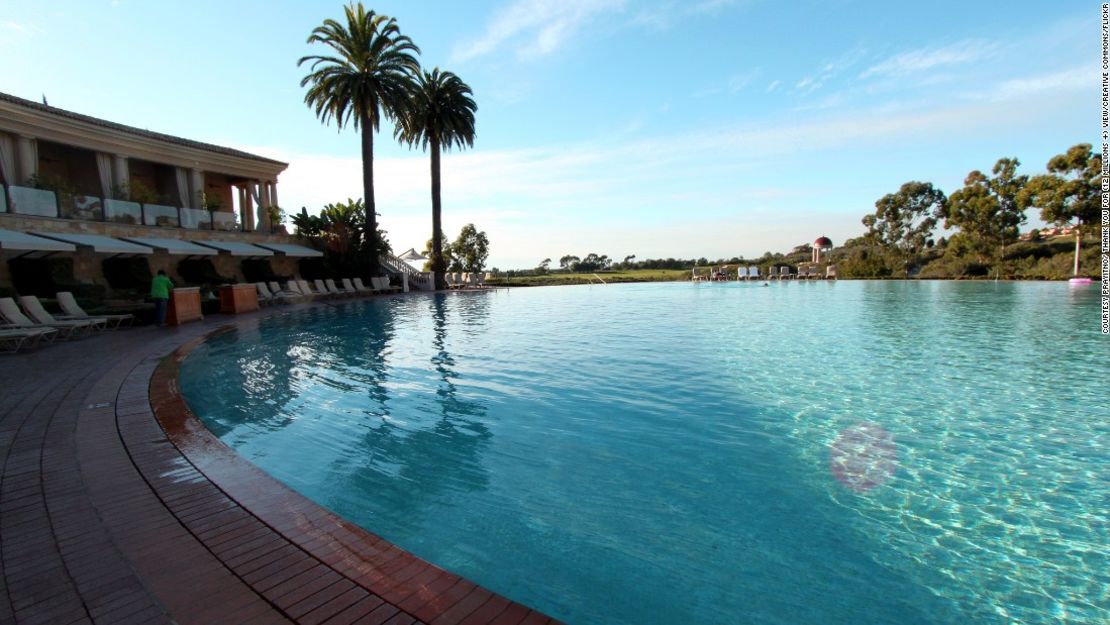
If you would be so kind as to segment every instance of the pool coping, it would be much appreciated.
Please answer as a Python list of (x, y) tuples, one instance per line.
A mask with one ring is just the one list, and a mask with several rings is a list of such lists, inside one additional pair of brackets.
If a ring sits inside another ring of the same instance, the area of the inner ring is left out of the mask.
[[(145, 394), (157, 426), (189, 466), (162, 466), (161, 471), (203, 478), (186, 480), (189, 492), (176, 499), (178, 483), (151, 484), (183, 524), (237, 577), (269, 601), (292, 621), (318, 623), (317, 619), (301, 620), (304, 614), (323, 615), (329, 607), (358, 621), (389, 606), (387, 622), (481, 625), (528, 625), (558, 622), (543, 614), (519, 604), (424, 560), (323, 508), (258, 468), (217, 438), (190, 409), (180, 390), (179, 372), (187, 356), (211, 338), (265, 318), (259, 313), (226, 323), (200, 336), (187, 340), (157, 362), (150, 372)], [(269, 568), (304, 570), (279, 584), (283, 591), (300, 586), (314, 591), (294, 594), (295, 602), (283, 607), (267, 584), (274, 580), (259, 579), (260, 572)], [(171, 504), (180, 501), (182, 515)], [(353, 615), (360, 605), (366, 614)]]

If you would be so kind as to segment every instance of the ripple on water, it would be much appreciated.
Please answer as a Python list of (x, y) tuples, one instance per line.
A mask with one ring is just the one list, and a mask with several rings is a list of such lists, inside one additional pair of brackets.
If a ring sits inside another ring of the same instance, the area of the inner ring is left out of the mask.
[[(320, 308), (265, 320), (258, 328), (216, 337), (193, 353), (183, 366), (182, 387), (192, 407), (218, 435), (264, 469), (311, 498), (436, 563), (573, 623), (759, 622), (764, 623), (1104, 623), (1110, 621), (1110, 421), (1105, 399), (1107, 345), (1097, 333), (1097, 291), (1070, 291), (1060, 284), (843, 282), (754, 285), (671, 284), (552, 288), (385, 299)], [(836, 477), (839, 466), (881, 470), (864, 489)]]

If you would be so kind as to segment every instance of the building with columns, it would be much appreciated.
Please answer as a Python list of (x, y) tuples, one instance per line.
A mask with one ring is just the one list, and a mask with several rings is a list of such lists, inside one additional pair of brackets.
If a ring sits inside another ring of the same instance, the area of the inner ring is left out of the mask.
[[(288, 164), (254, 154), (128, 126), (0, 93), (0, 231), (53, 236), (87, 235), (145, 240), (249, 244), (277, 244), (289, 253), (264, 253), (282, 276), (296, 274), (297, 240), (270, 222), (278, 206), (278, 178)], [(79, 246), (73, 278), (82, 283), (103, 283), (95, 246)], [(174, 276), (174, 254), (166, 244), (152, 249), (151, 269), (164, 268)], [(238, 263), (221, 252), (215, 260), (223, 276), (244, 278)], [(0, 263), (0, 286), (12, 279), (4, 261)], [(301, 246), (304, 256), (320, 255)], [(13, 255), (0, 248), (7, 262)]]

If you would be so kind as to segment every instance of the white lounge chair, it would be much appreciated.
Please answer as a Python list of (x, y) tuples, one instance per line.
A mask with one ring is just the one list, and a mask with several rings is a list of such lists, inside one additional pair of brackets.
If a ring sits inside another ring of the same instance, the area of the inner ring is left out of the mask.
[(286, 290), (292, 293), (303, 301), (307, 301), (312, 299), (312, 296), (302, 291), (298, 281), (294, 279), (290, 279), (286, 285)]
[(65, 314), (57, 318), (65, 320), (82, 320), (101, 319), (105, 320), (107, 327), (114, 329), (125, 325), (130, 326), (134, 323), (135, 316), (130, 314), (113, 314), (89, 315), (79, 306), (71, 292), (57, 292), (56, 297), (59, 305)]
[(752, 280), (758, 280), (762, 278), (760, 271), (758, 266), (748, 266), (748, 278)]
[(275, 294), (271, 291), (264, 282), (256, 282), (255, 284), (259, 299), (260, 304), (288, 303), (289, 299), (283, 294), (279, 292)]
[(347, 278), (341, 278), (342, 288), (346, 290), (350, 294), (356, 296), (362, 294), (354, 285), (351, 279)]
[(381, 276), (372, 278), (372, 282), (380, 291), (389, 292), (399, 291), (401, 287), (397, 287), (390, 284), (390, 280), (388, 276)]
[(778, 279), (779, 275), (778, 267), (773, 265), (769, 267), (768, 280)]
[(355, 288), (359, 293), (366, 294), (372, 294), (376, 292), (375, 288), (368, 287), (365, 285), (360, 277), (354, 277), (353, 282)]
[(313, 289), (308, 281), (302, 279), (297, 281), (302, 293), (314, 298), (322, 298), (326, 297), (326, 293), (322, 293)]
[(314, 279), (313, 284), (315, 291), (324, 297), (331, 298), (337, 297), (335, 294), (330, 292), (322, 279)]
[(737, 269), (737, 275), (736, 280), (748, 280), (747, 269), (743, 266), (739, 266)]
[(77, 320), (71, 319), (64, 319), (55, 316), (44, 308), (40, 300), (35, 296), (21, 296), (19, 302), (24, 311), (37, 323), (47, 325), (63, 323), (67, 324), (72, 323), (79, 327), (87, 327), (89, 332), (96, 331), (104, 331), (107, 327), (107, 321), (103, 319), (90, 318)]
[(825, 279), (832, 279), (834, 280), (837, 279), (837, 273), (836, 266), (831, 264), (826, 267)]
[(334, 280), (329, 278), (324, 281), (329, 293), (337, 297), (347, 297), (355, 294), (355, 293), (346, 291), (345, 289), (339, 289)]
[(59, 332), (53, 328), (2, 328), (0, 332), (0, 353), (15, 353), (24, 347), (29, 348), (35, 347), (41, 342), (52, 342)]
[(58, 331), (57, 337), (65, 340), (72, 337), (88, 335), (92, 330), (93, 324), (86, 321), (60, 321), (48, 323), (35, 322), (21, 311), (12, 297), (0, 298), (0, 315), (6, 323), (16, 326), (16, 329), (37, 328), (52, 328)]
[(268, 284), (269, 289), (274, 296), (289, 301), (303, 301), (307, 299), (305, 296), (288, 288), (282, 289), (277, 281), (270, 281)]

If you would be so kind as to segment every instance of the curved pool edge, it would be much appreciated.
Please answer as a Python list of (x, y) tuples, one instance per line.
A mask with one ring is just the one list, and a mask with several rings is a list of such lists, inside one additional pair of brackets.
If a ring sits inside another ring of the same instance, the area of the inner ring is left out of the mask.
[[(325, 588), (339, 586), (337, 577), (344, 579), (399, 610), (388, 622), (483, 625), (558, 623), (549, 616), (506, 598), (420, 558), (320, 506), (261, 470), (217, 438), (190, 409), (179, 388), (180, 366), (190, 354), (210, 338), (258, 322), (260, 316), (252, 315), (229, 322), (200, 336), (185, 341), (157, 363), (149, 377), (149, 402), (156, 422), (185, 460), (238, 507), (271, 531), (242, 529), (240, 536), (224, 533), (201, 539), (225, 565), (264, 596), (267, 590), (252, 583), (261, 560), (295, 561), (298, 550), (312, 560), (296, 563), (329, 580)], [(238, 538), (245, 541), (240, 550), (226, 550)], [(244, 528), (253, 525), (248, 521), (232, 521)], [(252, 559), (251, 552), (268, 550)], [(299, 621), (297, 614), (287, 612), (287, 616)], [(212, 518), (204, 515), (197, 522)]]

